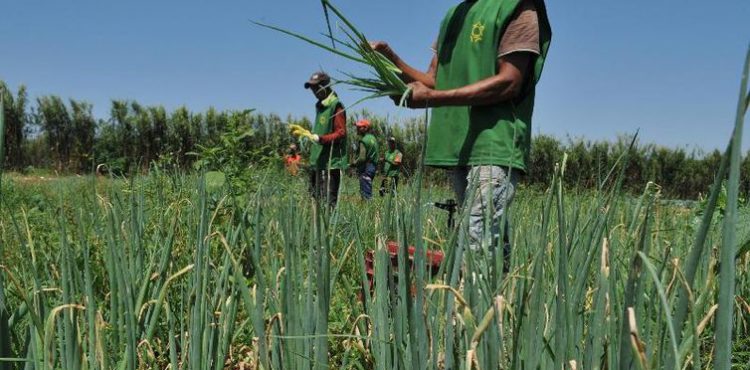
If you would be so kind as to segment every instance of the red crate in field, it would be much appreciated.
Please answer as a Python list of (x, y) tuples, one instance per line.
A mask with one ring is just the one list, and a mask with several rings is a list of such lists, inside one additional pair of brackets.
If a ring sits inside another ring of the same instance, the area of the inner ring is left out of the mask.
[[(428, 270), (431, 274), (433, 276), (437, 274), (444, 258), (444, 252), (437, 250), (428, 250), (426, 252), (426, 263)], [(365, 264), (370, 290), (372, 290), (374, 283), (374, 276), (375, 254), (375, 250), (367, 250), (365, 257)], [(390, 257), (392, 268), (393, 266), (394, 276), (398, 271), (398, 262), (399, 244), (395, 241), (387, 241), (386, 245), (386, 249)], [(408, 252), (408, 268), (413, 270), (414, 256), (416, 249), (414, 246), (409, 246), (407, 250)]]

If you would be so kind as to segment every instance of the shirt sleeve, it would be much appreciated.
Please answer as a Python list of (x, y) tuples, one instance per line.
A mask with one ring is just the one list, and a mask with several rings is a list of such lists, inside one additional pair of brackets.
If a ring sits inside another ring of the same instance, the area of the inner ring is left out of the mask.
[(345, 111), (342, 107), (338, 107), (335, 112), (334, 116), (334, 120), (333, 124), (334, 128), (332, 132), (328, 134), (320, 136), (319, 140), (321, 144), (329, 144), (333, 142), (341, 140), (346, 137), (346, 115)]
[(502, 36), (499, 46), (498, 53), (498, 58), (515, 52), (530, 52), (537, 55), (540, 55), (540, 40), (539, 23), (537, 11), (533, 1), (527, 0), (523, 0), (519, 6), (514, 17), (508, 25), (505, 32)]
[[(516, 52), (526, 51), (538, 55), (540, 54), (540, 47), (539, 24), (537, 10), (532, 0), (522, 0), (516, 12), (508, 25), (505, 32), (502, 36), (498, 49), (498, 58)], [(437, 53), (437, 44), (438, 42), (437, 37), (431, 46), (432, 53)]]

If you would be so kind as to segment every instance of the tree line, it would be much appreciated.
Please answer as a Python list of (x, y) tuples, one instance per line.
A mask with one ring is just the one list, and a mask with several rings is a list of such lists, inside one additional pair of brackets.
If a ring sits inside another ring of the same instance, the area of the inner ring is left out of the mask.
[[(93, 104), (75, 99), (66, 100), (54, 95), (42, 96), (30, 103), (25, 86), (19, 86), (14, 93), (0, 80), (5, 117), (4, 169), (25, 171), (31, 168), (51, 169), (63, 173), (86, 173), (99, 170), (123, 174), (147, 171), (153, 164), (181, 170), (202, 169), (216, 170), (233, 159), (249, 166), (261, 163), (281, 164), (281, 159), (292, 140), (286, 129), (290, 123), (310, 127), (312, 122), (306, 117), (298, 118), (259, 113), (249, 109), (221, 111), (211, 108), (203, 112), (194, 112), (183, 106), (170, 111), (161, 106), (145, 106), (131, 100), (112, 100), (107, 119), (93, 117)], [(653, 144), (630, 145), (631, 138), (622, 136), (611, 142), (568, 138), (564, 140), (546, 135), (534, 135), (529, 170), (524, 181), (532, 186), (547, 186), (555, 165), (567, 154), (565, 180), (572, 187), (593, 188), (602, 183), (623, 153), (629, 154), (622, 187), (638, 194), (649, 180), (661, 186), (665, 196), (683, 199), (696, 199), (710, 187), (722, 154), (717, 150), (708, 153), (680, 148), (669, 148)], [(406, 176), (412, 175), (418, 166), (424, 138), (424, 119), (413, 118), (397, 122), (365, 110), (347, 113), (352, 122), (362, 117), (370, 119), (385, 151), (385, 137), (394, 136), (404, 156), (403, 170)], [(750, 151), (744, 155), (741, 188), (744, 198), (750, 194)], [(430, 170), (431, 179), (444, 182), (446, 177), (443, 171)], [(353, 128), (348, 137), (350, 146), (357, 143)], [(308, 149), (307, 143), (300, 143), (304, 155)]]

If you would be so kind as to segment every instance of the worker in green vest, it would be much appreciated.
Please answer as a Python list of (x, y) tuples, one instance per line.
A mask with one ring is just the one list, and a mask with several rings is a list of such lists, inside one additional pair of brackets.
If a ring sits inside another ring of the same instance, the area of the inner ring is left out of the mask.
[(500, 235), (504, 235), (504, 270), (508, 270), (510, 249), (506, 219), (508, 207), (512, 202), (519, 176), (527, 171), (531, 137), (531, 121), (534, 105), (535, 87), (540, 78), (551, 39), (551, 30), (543, 0), (465, 0), (450, 9), (441, 24), (440, 31), (433, 48), (434, 55), (426, 72), (419, 71), (406, 63), (383, 41), (371, 41), (371, 46), (388, 58), (402, 71), (402, 79), (410, 84), (411, 94), (406, 104), (413, 108), (433, 108), (428, 131), (425, 164), (452, 170), (454, 192), (469, 214), (468, 234), (471, 250), (492, 250), (501, 243)]
[(369, 120), (365, 119), (356, 121), (355, 125), (360, 138), (358, 142), (357, 156), (353, 163), (356, 166), (360, 185), (360, 194), (364, 200), (370, 200), (372, 197), (372, 183), (376, 173), (376, 169), (378, 158), (378, 145), (377, 140), (371, 132), (371, 125)]
[(381, 183), (380, 192), (381, 197), (382, 197), (389, 193), (395, 193), (398, 184), (402, 159), (402, 153), (397, 148), (395, 137), (390, 136), (387, 140), (388, 149), (384, 156), (384, 163), (383, 167), (384, 177)]
[(329, 76), (324, 72), (315, 72), (303, 86), (311, 91), (317, 100), (315, 107), (316, 115), (311, 132), (297, 125), (292, 125), (292, 134), (299, 138), (304, 137), (313, 142), (310, 150), (309, 165), (310, 192), (315, 199), (328, 201), (331, 206), (335, 206), (337, 202), (342, 171), (348, 167), (348, 157), (346, 143), (346, 116), (344, 107), (337, 95), (330, 86), (331, 81)]

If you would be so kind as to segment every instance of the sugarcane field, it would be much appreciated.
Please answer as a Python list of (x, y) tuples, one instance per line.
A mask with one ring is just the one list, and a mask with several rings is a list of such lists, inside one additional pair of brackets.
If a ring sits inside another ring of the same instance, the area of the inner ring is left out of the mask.
[(750, 2), (735, 0), (714, 4), (691, 2), (565, 2), (537, 0), (381, 1), (308, 0), (293, 2), (101, 2), (86, 0), (78, 2), (8, 2), (0, 6), (0, 223), (0, 370), (217, 369), (538, 370), (750, 369), (750, 131), (745, 124), (750, 106)]

